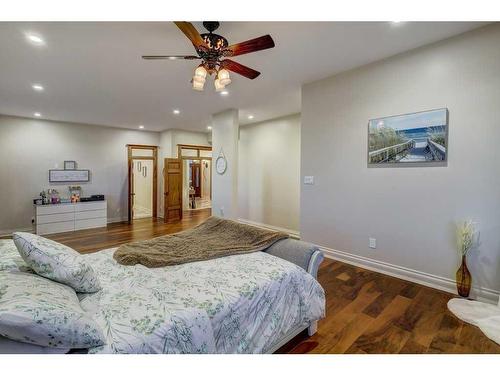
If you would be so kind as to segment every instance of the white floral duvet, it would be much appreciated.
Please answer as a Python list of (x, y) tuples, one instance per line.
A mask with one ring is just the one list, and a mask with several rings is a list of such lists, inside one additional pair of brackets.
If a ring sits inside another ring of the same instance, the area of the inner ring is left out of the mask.
[[(112, 257), (114, 249), (110, 249), (85, 256), (98, 275), (103, 290), (90, 294), (79, 294), (81, 306), (104, 329), (107, 345), (91, 349), (90, 353), (265, 353), (283, 338), (299, 327), (324, 317), (325, 309), (324, 291), (318, 282), (301, 268), (289, 262), (263, 252), (231, 256), (205, 261), (160, 268), (147, 268), (143, 266), (121, 266)], [(0, 269), (19, 266), (22, 262), (17, 257), (8, 241), (0, 241)]]

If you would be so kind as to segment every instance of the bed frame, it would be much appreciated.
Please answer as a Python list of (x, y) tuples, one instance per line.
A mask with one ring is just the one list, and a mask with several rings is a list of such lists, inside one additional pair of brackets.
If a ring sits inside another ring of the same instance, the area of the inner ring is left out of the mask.
[[(279, 257), (297, 265), (305, 270), (316, 279), (319, 267), (324, 258), (323, 252), (315, 245), (298, 240), (289, 238), (276, 242), (264, 252)], [(307, 325), (296, 327), (288, 334), (281, 338), (270, 348), (265, 353), (273, 353), (303, 331), (307, 329), (308, 336), (311, 336), (315, 334), (317, 330), (317, 320)]]
[[(317, 278), (317, 273), (320, 265), (324, 258), (323, 252), (317, 246), (298, 240), (289, 238), (277, 242), (264, 251), (269, 254), (286, 260), (297, 265), (305, 270), (315, 278)], [(45, 353), (52, 354), (61, 354), (68, 350), (45, 348), (34, 345), (26, 344), (0, 338), (0, 353), (6, 354), (10, 353), (39, 354)], [(315, 334), (317, 330), (317, 320), (304, 325), (296, 327), (284, 336), (279, 338), (265, 353), (274, 353), (293, 338), (302, 332), (307, 329), (308, 335), (311, 336)], [(83, 354), (87, 352), (86, 348), (77, 350), (70, 350), (69, 353), (79, 353)]]

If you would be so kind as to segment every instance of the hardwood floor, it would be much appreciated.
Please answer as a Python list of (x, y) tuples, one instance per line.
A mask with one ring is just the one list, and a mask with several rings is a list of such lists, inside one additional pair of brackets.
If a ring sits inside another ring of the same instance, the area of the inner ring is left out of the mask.
[[(455, 318), (447, 309), (446, 304), (453, 296), (450, 294), (332, 260), (326, 258), (319, 270), (318, 278), (326, 293), (327, 303), (327, 317), (319, 322), (318, 333), (309, 338), (304, 332), (280, 349), (278, 353), (500, 353), (500, 346), (484, 336), (479, 329)], [(132, 224), (124, 223), (109, 224), (107, 228), (87, 230), (47, 236), (83, 253), (87, 253), (117, 246), (124, 243), (177, 232), (191, 227), (201, 222), (210, 215), (210, 209), (185, 212), (183, 220), (175, 224), (165, 224), (160, 220), (145, 219), (137, 220)]]
[(107, 228), (98, 228), (58, 234), (48, 235), (46, 237), (62, 243), (73, 248), (81, 253), (89, 253), (109, 248), (116, 247), (122, 244), (134, 241), (142, 240), (178, 232), (193, 227), (202, 222), (211, 215), (211, 209), (201, 209), (199, 210), (184, 211), (183, 218), (179, 223), (165, 224), (161, 218), (155, 219), (141, 219), (135, 220), (130, 224), (126, 222), (108, 224)]
[(452, 353), (500, 353), (500, 346), (486, 337), (479, 329), (456, 318), (447, 308), (447, 302), (453, 295), (437, 290), (325, 258), (319, 270), (318, 279), (325, 290), (327, 298), (327, 317), (320, 321), (317, 334), (311, 337), (303, 334), (280, 349), (280, 353)]

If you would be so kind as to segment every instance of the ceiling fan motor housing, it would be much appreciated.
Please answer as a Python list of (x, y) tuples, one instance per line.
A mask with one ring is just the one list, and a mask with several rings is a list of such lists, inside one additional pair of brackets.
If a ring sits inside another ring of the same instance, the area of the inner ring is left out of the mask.
[(220, 23), (216, 21), (204, 21), (203, 24), (204, 27), (211, 33), (217, 29), (219, 28)]

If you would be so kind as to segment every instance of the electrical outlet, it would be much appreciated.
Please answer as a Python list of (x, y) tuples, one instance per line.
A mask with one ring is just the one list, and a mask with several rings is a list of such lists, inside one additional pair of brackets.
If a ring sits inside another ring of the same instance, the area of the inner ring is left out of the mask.
[(374, 238), (370, 237), (369, 240), (369, 247), (373, 249), (376, 249), (376, 238)]
[(35, 219), (36, 218), (32, 217), (31, 222), (33, 224), (35, 224)]
[(304, 184), (310, 185), (314, 185), (314, 176), (304, 176)]

